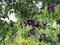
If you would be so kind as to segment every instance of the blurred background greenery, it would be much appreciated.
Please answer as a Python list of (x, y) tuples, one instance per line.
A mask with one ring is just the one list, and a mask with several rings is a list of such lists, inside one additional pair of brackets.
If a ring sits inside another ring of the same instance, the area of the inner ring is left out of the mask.
[[(60, 8), (59, 10), (60, 6), (60, 0), (0, 0), (0, 18), (3, 18), (7, 17), (8, 19), (8, 14), (9, 10), (11, 14), (12, 13), (15, 12), (15, 14), (18, 20), (17, 21), (17, 22), (10, 21), (10, 22), (3, 21), (0, 19), (0, 45), (15, 45), (13, 44), (18, 45), (60, 45)], [(27, 20), (29, 19), (32, 19), (37, 22), (39, 22), (40, 25), (42, 25), (42, 20), (43, 21), (46, 21), (47, 20), (49, 24), (49, 25), (45, 27), (45, 28), (44, 30), (42, 26), (40, 27), (39, 26), (39, 30), (37, 27), (37, 30), (34, 26), (36, 34), (35, 36), (28, 37), (27, 34), (28, 30), (32, 29), (32, 26), (27, 26), (25, 27), (23, 23)], [(45, 41), (39, 42), (38, 39), (41, 33), (45, 33), (47, 38), (47, 40)], [(34, 1), (36, 1), (36, 3), (41, 2), (43, 2), (43, 6), (44, 5), (42, 9), (38, 9), (33, 2)], [(50, 13), (49, 13), (47, 9), (49, 5), (50, 5), (53, 4), (54, 6), (55, 11)], [(5, 2), (5, 3), (2, 2), (6, 1)], [(56, 24), (53, 23), (57, 22), (56, 23)], [(53, 27), (51, 26), (54, 25)]]

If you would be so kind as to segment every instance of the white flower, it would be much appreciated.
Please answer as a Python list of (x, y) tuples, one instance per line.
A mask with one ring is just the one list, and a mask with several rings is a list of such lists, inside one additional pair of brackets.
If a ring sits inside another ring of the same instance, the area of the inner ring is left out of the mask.
[(9, 22), (11, 21), (7, 19), (9, 18), (0, 18), (2, 20), (8, 22)]
[(2, 5), (3, 10), (6, 6), (4, 5)]
[(0, 4), (2, 4), (1, 1)]
[(0, 5), (1, 4), (7, 5), (7, 3), (3, 0), (2, 1), (1, 3), (0, 1)]
[[(16, 22), (17, 21), (17, 18), (15, 17), (15, 13), (11, 13), (10, 15), (8, 15), (8, 18), (0, 18), (2, 20), (7, 22), (10, 22), (10, 19), (11, 21)], [(9, 19), (8, 18), (9, 18)]]
[(19, 3), (19, 1), (17, 0), (15, 1)]
[(11, 11), (14, 11), (14, 8), (12, 8)]
[(33, 1), (34, 4), (37, 2)]
[(10, 20), (14, 22), (18, 21), (17, 20), (16, 16), (15, 18), (15, 13), (10, 13), (12, 14), (8, 15), (9, 19)]
[(38, 8), (42, 8), (43, 6), (43, 2), (40, 2), (36, 4), (37, 9)]
[(2, 0), (2, 4), (6, 5), (6, 2), (3, 0)]
[(38, 2), (37, 5), (35, 1), (32, 2), (36, 5), (37, 9), (38, 7), (39, 9), (43, 7), (43, 2)]

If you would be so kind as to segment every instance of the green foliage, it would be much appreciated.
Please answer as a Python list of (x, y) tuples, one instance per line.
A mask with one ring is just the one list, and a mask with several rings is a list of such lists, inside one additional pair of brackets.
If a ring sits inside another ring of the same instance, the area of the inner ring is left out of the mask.
[[(60, 41), (60, 40), (58, 40), (60, 37), (58, 37), (60, 36), (59, 32), (60, 32), (59, 29), (60, 31), (60, 9), (59, 11), (60, 5), (60, 0), (57, 0), (56, 1), (56, 2), (53, 1), (55, 1), (55, 0), (41, 0), (36, 0), (37, 3), (40, 1), (44, 2), (44, 8), (42, 9), (35, 8), (35, 7), (32, 0), (18, 0), (18, 2), (10, 4), (10, 3), (6, 5), (5, 12), (7, 16), (8, 11), (10, 11), (10, 9), (14, 8), (14, 12), (16, 13), (16, 16), (18, 20), (19, 21), (15, 22), (10, 21), (10, 23), (8, 23), (4, 21), (1, 21), (0, 19), (0, 41), (1, 45), (4, 45), (4, 43), (7, 45), (8, 45), (13, 42), (14, 42), (15, 37), (17, 40), (20, 37), (20, 36), (25, 39), (29, 39), (30, 41), (31, 42), (26, 45), (30, 45), (28, 44), (33, 45), (59, 45), (60, 43), (59, 41)], [(30, 20), (30, 18), (37, 22), (39, 22), (39, 23), (41, 27), (38, 28), (30, 26), (26, 25), (28, 26), (24, 26), (24, 22), (26, 22), (29, 18)], [(55, 7), (55, 12), (48, 13), (48, 10), (47, 9), (49, 4), (54, 4), (52, 3), (56, 4)], [(48, 38), (44, 41), (40, 42), (38, 40), (40, 36), (43, 32), (44, 33), (46, 34), (46, 38)], [(34, 28), (35, 28), (35, 31), (36, 35), (35, 36), (33, 35), (30, 37), (28, 37), (28, 31), (33, 28)], [(49, 25), (44, 28), (42, 25), (42, 21), (48, 21), (48, 23)], [(57, 22), (55, 26), (53, 28), (52, 26), (54, 21)], [(0, 10), (1, 12), (0, 13), (2, 13), (2, 6), (0, 3)], [(34, 41), (37, 41), (35, 43), (31, 43)], [(7, 0), (6, 0), (7, 2), (9, 1)], [(59, 34), (59, 36), (56, 36), (58, 35)], [(16, 38), (17, 36), (18, 38)], [(38, 42), (40, 43), (37, 43)]]

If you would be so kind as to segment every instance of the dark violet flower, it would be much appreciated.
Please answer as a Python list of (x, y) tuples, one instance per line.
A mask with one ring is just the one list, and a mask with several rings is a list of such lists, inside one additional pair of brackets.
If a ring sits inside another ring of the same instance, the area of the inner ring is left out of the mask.
[(42, 40), (45, 40), (46, 38), (45, 34), (41, 34), (40, 37)]
[(48, 7), (48, 12), (53, 12), (54, 11), (54, 7), (55, 6), (51, 5), (49, 6)]
[(46, 39), (46, 35), (45, 34), (41, 34), (39, 39), (39, 43), (40, 42)]
[(33, 30), (34, 29), (30, 30), (30, 33), (33, 35), (35, 35), (35, 31)]
[(45, 26), (47, 25), (47, 21), (43, 21), (42, 23), (44, 27)]
[(36, 27), (38, 27), (41, 26), (37, 23), (33, 25)]
[(35, 35), (35, 32), (33, 28), (32, 30), (28, 31), (28, 36)]
[(32, 25), (33, 27), (34, 23), (34, 20), (27, 20), (27, 24), (30, 25)]
[(28, 36), (31, 36), (31, 32), (29, 30), (28, 32)]

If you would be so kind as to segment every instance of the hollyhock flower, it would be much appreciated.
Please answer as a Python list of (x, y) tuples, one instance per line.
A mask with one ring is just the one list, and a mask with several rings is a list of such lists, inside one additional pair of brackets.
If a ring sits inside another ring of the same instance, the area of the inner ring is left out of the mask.
[(35, 35), (35, 32), (33, 28), (32, 30), (28, 31), (28, 36)]
[(9, 22), (11, 21), (7, 19), (9, 18), (1, 18), (1, 20), (8, 22)]
[(34, 23), (34, 20), (27, 20), (27, 24), (30, 25), (32, 25), (33, 27)]
[(53, 12), (54, 11), (54, 7), (55, 6), (51, 5), (49, 6), (48, 7), (48, 12)]
[(8, 11), (8, 15), (9, 19), (10, 20), (14, 22), (18, 21), (17, 20), (16, 16), (15, 18), (15, 13), (11, 13), (10, 15)]
[(42, 40), (45, 40), (46, 38), (45, 34), (41, 34), (40, 37)]
[(38, 27), (41, 26), (37, 23), (33, 25), (36, 27)]
[(43, 21), (42, 23), (44, 27), (45, 26), (47, 25), (47, 21)]
[(36, 5), (36, 7), (40, 9), (41, 8), (43, 7), (43, 2), (38, 2)]
[[(11, 21), (16, 22), (17, 21), (17, 18), (15, 17), (15, 13), (11, 13), (10, 15), (8, 11), (8, 18), (0, 18), (2, 20), (7, 22), (10, 22), (10, 19)], [(8, 18), (9, 18), (9, 19)]]

